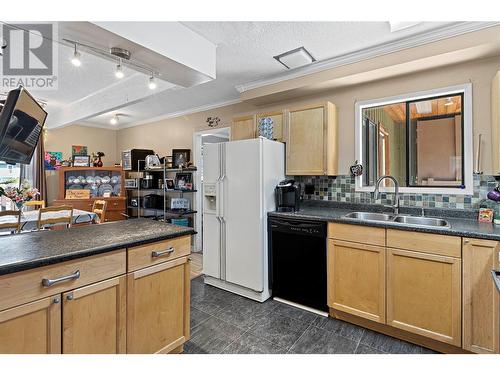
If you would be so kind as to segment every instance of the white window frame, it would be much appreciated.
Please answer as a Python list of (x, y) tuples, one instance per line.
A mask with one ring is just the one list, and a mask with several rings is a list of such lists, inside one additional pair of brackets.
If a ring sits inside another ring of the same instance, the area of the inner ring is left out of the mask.
[[(362, 165), (364, 165), (362, 154), (363, 145), (362, 130), (362, 113), (363, 109), (377, 106), (381, 106), (406, 101), (410, 101), (435, 96), (459, 94), (463, 93), (464, 100), (462, 114), (464, 122), (463, 146), (464, 178), (465, 188), (429, 187), (400, 187), (399, 192), (404, 193), (431, 194), (473, 195), (473, 135), (472, 112), (472, 83), (452, 86), (424, 91), (410, 93), (378, 99), (359, 101), (355, 102), (355, 159)], [(355, 179), (355, 191), (360, 192), (374, 192), (375, 185), (363, 186), (363, 177), (358, 175)], [(380, 191), (385, 192), (390, 192), (394, 191), (394, 187), (384, 187), (380, 186)]]

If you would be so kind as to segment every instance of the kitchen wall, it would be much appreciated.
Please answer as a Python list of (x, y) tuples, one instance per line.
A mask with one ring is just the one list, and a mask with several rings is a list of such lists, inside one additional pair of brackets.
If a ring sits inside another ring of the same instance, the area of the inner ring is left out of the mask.
[[(116, 130), (77, 125), (72, 125), (66, 127), (46, 130), (45, 135), (45, 151), (58, 151), (63, 153), (63, 159), (68, 159), (72, 157), (71, 145), (80, 145), (87, 146), (89, 155), (93, 152), (102, 151), (106, 156), (102, 159), (105, 166), (113, 166), (116, 161), (121, 159), (116, 159)], [(58, 191), (58, 173), (55, 171), (46, 171), (47, 181), (47, 197), (49, 204), (52, 200), (57, 199)]]
[(256, 106), (250, 103), (241, 103), (179, 117), (158, 121), (145, 125), (119, 130), (117, 134), (117, 161), (121, 150), (129, 148), (152, 148), (161, 154), (170, 154), (172, 148), (192, 148), (192, 135), (194, 131), (208, 129), (205, 122), (207, 116), (220, 116), (222, 126), (230, 126), (232, 116), (255, 112), (279, 109), (301, 104), (328, 100), (336, 104), (338, 109), (339, 131), (339, 173), (346, 176), (355, 159), (354, 144), (354, 107), (356, 101), (372, 99), (472, 82), (473, 88), (473, 117), (474, 135), (483, 134), (483, 169), (485, 173), (491, 173), (491, 97), (491, 83), (494, 76), (500, 69), (500, 57), (495, 57), (462, 63), (440, 68), (344, 88), (304, 97), (299, 100), (290, 100), (271, 104), (267, 106)]

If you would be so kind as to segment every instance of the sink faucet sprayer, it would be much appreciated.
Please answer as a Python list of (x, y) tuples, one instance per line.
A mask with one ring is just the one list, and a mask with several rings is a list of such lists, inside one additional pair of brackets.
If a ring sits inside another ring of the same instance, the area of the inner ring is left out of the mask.
[(399, 214), (399, 185), (395, 177), (388, 175), (386, 175), (381, 177), (377, 180), (375, 187), (374, 195), (374, 199), (377, 200), (378, 199), (380, 182), (381, 183), (384, 179), (389, 179), (393, 181), (395, 188), (394, 197), (394, 201), (392, 205), (388, 205), (384, 204), (384, 207), (388, 207), (393, 208), (395, 214)]

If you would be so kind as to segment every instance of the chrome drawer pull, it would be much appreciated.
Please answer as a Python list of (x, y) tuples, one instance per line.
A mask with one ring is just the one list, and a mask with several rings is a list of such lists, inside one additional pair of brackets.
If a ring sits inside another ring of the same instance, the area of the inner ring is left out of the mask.
[(163, 251), (153, 251), (152, 253), (152, 257), (154, 258), (159, 257), (164, 255), (173, 253), (174, 251), (174, 247), (171, 247)]
[(45, 287), (49, 287), (57, 283), (73, 280), (79, 279), (80, 277), (80, 271), (78, 270), (73, 274), (54, 279), (50, 279), (44, 278), (42, 280), (42, 285)]

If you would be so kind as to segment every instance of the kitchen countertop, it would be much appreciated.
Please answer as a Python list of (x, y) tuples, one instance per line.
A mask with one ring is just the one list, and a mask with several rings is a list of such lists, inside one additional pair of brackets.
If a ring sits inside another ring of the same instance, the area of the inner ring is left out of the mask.
[(74, 227), (69, 229), (24, 233), (0, 237), (0, 275), (2, 275), (84, 257), (107, 252), (127, 247), (135, 246), (196, 233), (192, 228), (174, 225), (147, 219), (133, 219), (88, 226)]
[[(268, 217), (274, 217), (303, 220), (325, 221), (367, 226), (387, 228), (438, 234), (494, 240), (500, 240), (500, 225), (495, 225), (488, 223), (480, 223), (473, 217), (477, 217), (477, 213), (472, 211), (437, 209), (425, 209), (425, 216), (442, 218), (448, 221), (451, 228), (422, 226), (391, 222), (378, 222), (355, 219), (342, 218), (345, 214), (356, 211), (371, 212), (382, 212), (381, 206), (366, 204), (367, 205), (343, 203), (338, 202), (334, 204), (324, 204), (322, 205), (317, 203), (303, 204), (298, 212), (269, 212)], [(410, 214), (416, 216), (420, 216), (420, 209), (401, 207), (400, 214), (405, 215)]]

